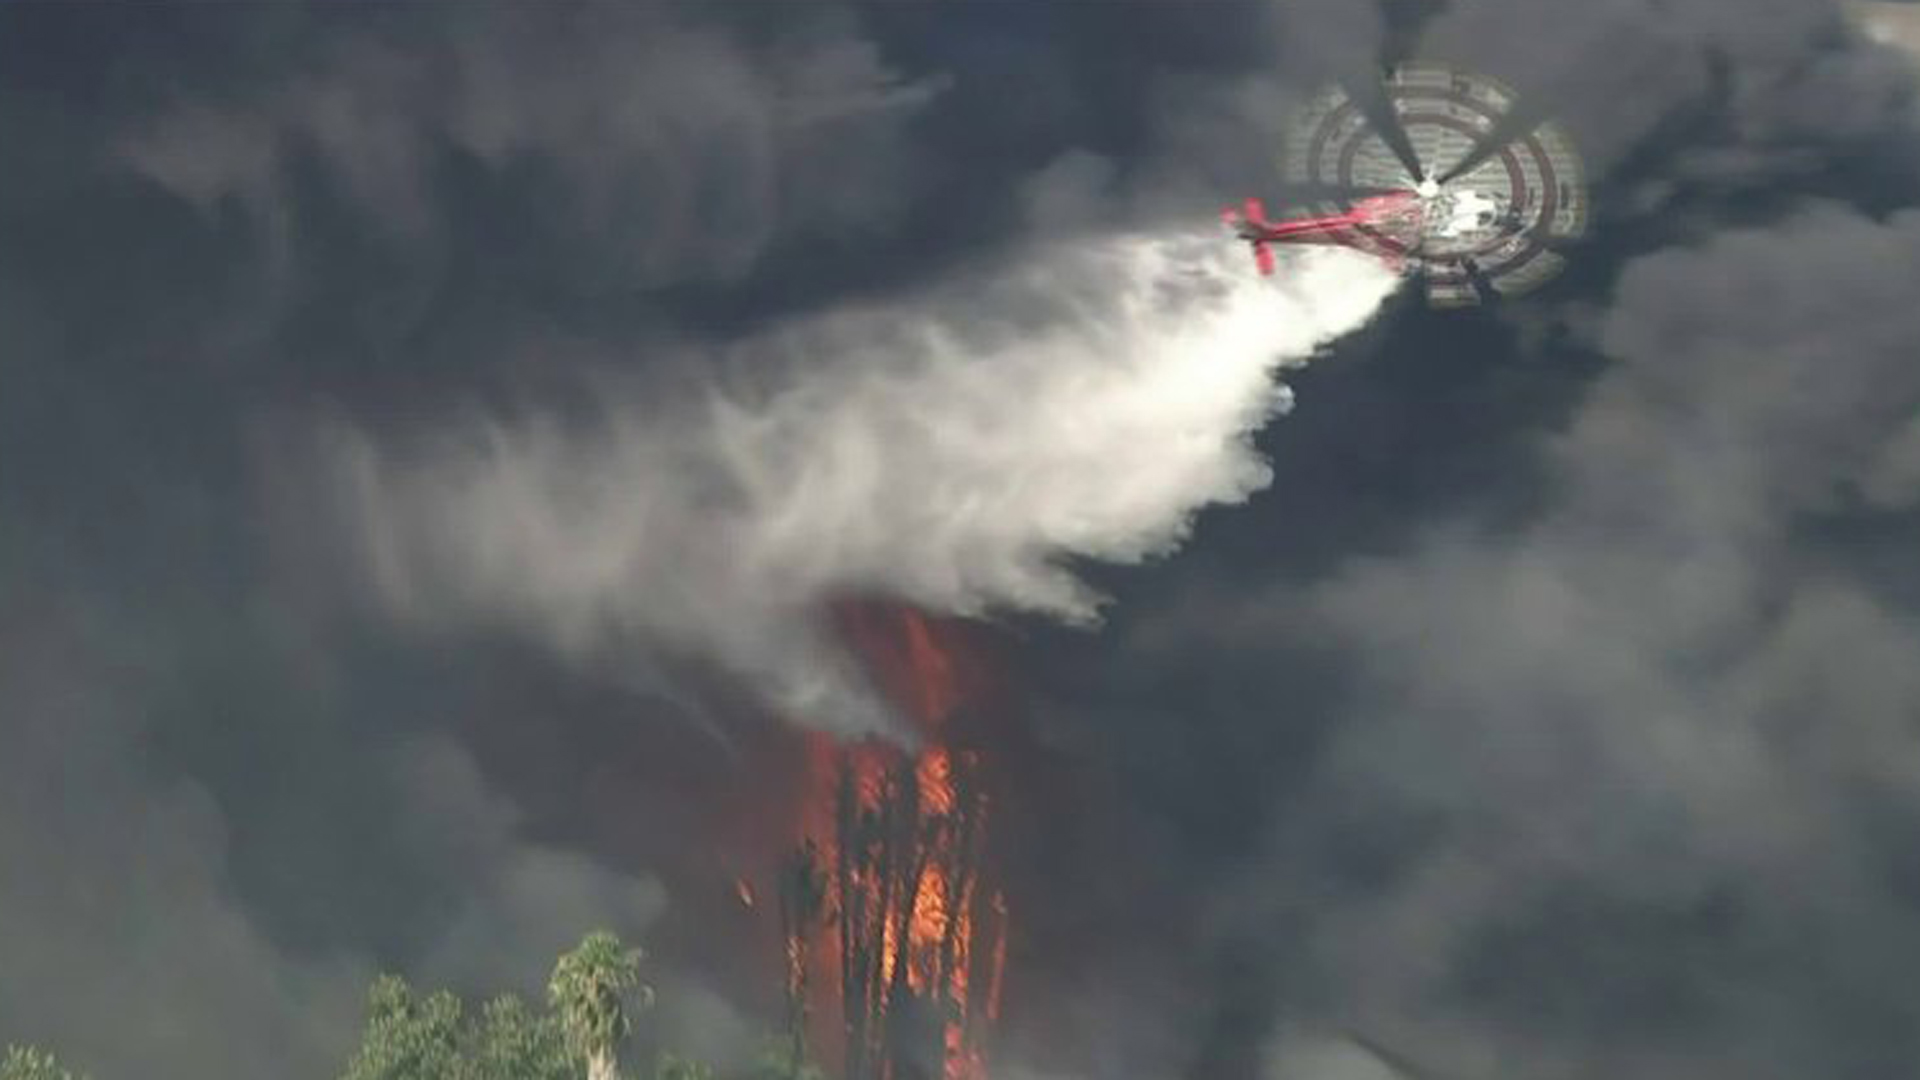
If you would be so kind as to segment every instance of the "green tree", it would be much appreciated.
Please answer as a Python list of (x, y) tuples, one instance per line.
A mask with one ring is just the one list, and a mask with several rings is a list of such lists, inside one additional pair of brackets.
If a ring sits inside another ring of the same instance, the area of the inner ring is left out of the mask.
[(453, 994), (441, 991), (421, 997), (400, 977), (385, 975), (377, 979), (369, 995), (368, 1021), (361, 1047), (349, 1064), (344, 1080), (578, 1080), (582, 1072), (582, 1058), (570, 1050), (557, 1018), (533, 1010), (519, 997), (507, 994), (488, 1002), (475, 1018)]
[(653, 990), (639, 982), (640, 949), (626, 949), (615, 935), (604, 930), (589, 934), (575, 950), (560, 957), (549, 982), (549, 1000), (558, 1016), (570, 1048), (586, 1060), (588, 1080), (618, 1080), (617, 1051), (619, 1043), (631, 1032), (633, 1013), (651, 1005)]
[(369, 993), (368, 1018), (362, 1045), (349, 1064), (343, 1080), (462, 1080), (461, 1029), (462, 1004), (455, 996), (442, 990), (421, 998), (403, 978), (385, 974), (376, 980)]
[(31, 1046), (18, 1046), (8, 1045), (4, 1059), (0, 1059), (0, 1080), (86, 1080), (85, 1075), (66, 1068), (50, 1053)]
[(577, 1080), (582, 1071), (582, 1058), (571, 1050), (557, 1018), (533, 1011), (516, 995), (503, 995), (485, 1004), (479, 1029), (473, 1033), (463, 1080)]

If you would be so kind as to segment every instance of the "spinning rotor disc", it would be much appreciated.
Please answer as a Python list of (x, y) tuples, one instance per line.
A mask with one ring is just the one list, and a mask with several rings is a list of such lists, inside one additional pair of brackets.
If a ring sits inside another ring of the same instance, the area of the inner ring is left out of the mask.
[(1328, 194), (1317, 203), (1316, 213), (1340, 213), (1368, 194), (1386, 190), (1419, 192), (1424, 213), (1416, 235), (1356, 226), (1354, 245), (1400, 261), (1421, 276), (1431, 305), (1443, 307), (1485, 303), (1536, 288), (1559, 272), (1565, 258), (1554, 248), (1584, 233), (1588, 199), (1579, 158), (1562, 130), (1551, 122), (1533, 122), (1514, 110), (1514, 92), (1493, 79), (1436, 64), (1414, 63), (1393, 69), (1382, 82), (1383, 107), (1369, 108), (1340, 88), (1330, 89), (1312, 100), (1291, 123), (1283, 174), (1289, 186)]

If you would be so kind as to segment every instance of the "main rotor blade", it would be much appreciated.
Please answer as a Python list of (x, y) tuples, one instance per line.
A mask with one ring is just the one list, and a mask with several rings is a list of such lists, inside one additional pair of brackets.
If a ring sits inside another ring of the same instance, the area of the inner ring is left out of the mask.
[(1345, 1034), (1348, 1040), (1408, 1080), (1456, 1080), (1456, 1078), (1438, 1072), (1359, 1032), (1350, 1031)]
[(1340, 80), (1343, 88), (1365, 117), (1370, 127), (1393, 153), (1416, 184), (1426, 179), (1425, 172), (1411, 141), (1400, 122), (1380, 71), (1370, 78), (1347, 77)]
[(1458, 162), (1445, 170), (1437, 179), (1443, 185), (1475, 169), (1513, 143), (1529, 135), (1547, 119), (1545, 112), (1523, 105), (1502, 117), (1487, 131), (1479, 136), (1471, 150)]

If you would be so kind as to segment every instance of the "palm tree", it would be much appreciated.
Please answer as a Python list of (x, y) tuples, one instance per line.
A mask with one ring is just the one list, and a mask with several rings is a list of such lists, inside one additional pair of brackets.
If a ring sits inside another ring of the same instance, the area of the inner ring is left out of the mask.
[(787, 950), (787, 1031), (791, 1069), (797, 1074), (807, 1057), (806, 1036), (810, 990), (808, 983), (808, 966), (813, 936), (824, 920), (828, 886), (816, 843), (809, 837), (793, 855), (781, 876), (780, 899), (783, 934)]
[(549, 1000), (559, 1016), (570, 1046), (588, 1061), (588, 1080), (618, 1080), (616, 1047), (631, 1031), (633, 1014), (652, 1005), (653, 989), (639, 982), (638, 971), (642, 950), (625, 948), (615, 935), (605, 930), (589, 934), (575, 950), (560, 957), (549, 981)]

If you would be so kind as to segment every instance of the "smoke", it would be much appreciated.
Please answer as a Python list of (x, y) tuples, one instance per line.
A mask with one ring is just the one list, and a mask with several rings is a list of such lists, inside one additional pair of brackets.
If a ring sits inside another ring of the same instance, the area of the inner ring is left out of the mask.
[(678, 356), (700, 374), (693, 386), (602, 375), (590, 417), (569, 421), (556, 410), (452, 422), (435, 437), (401, 446), (350, 428), (334, 432), (332, 450), (376, 594), (390, 611), (426, 626), (477, 622), (531, 630), (574, 659), (626, 662), (643, 643), (688, 651), (749, 676), (780, 709), (839, 730), (881, 730), (885, 715), (815, 623), (822, 600), (852, 592), (881, 592), (935, 611), (972, 615), (1003, 608), (1083, 622), (1095, 618), (1103, 600), (1065, 565), (1072, 557), (1134, 563), (1178, 546), (1201, 506), (1242, 501), (1271, 477), (1248, 436), (1292, 400), (1274, 375), (1369, 319), (1396, 281), (1371, 259), (1341, 250), (1301, 252), (1272, 280), (1256, 276), (1237, 247), (1216, 236), (1130, 235), (1050, 249), (908, 299), (844, 309), (730, 345)]
[(476, 4), (444, 18), (286, 35), (270, 48), (281, 77), (232, 102), (210, 94), (181, 96), (119, 138), (115, 154), (127, 167), (210, 214), (230, 202), (248, 212), (276, 262), (303, 255), (294, 194), (307, 165), (385, 241), (431, 267), (444, 231), (459, 226), (435, 181), (450, 148), (495, 174), (517, 169), (539, 195), (542, 224), (563, 235), (573, 258), (541, 265), (552, 275), (616, 276), (633, 285), (740, 278), (764, 251), (795, 231), (861, 232), (901, 212), (911, 168), (896, 126), (947, 89), (943, 79), (904, 80), (842, 14), (825, 8), (798, 17), (755, 43), (713, 24), (678, 17), (665, 5), (552, 9)]

